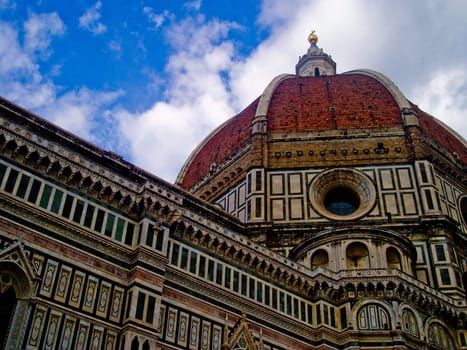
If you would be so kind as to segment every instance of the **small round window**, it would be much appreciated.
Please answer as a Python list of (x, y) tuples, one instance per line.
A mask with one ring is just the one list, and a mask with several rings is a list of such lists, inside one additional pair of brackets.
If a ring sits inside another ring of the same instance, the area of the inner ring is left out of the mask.
[(344, 187), (336, 187), (327, 193), (324, 198), (324, 205), (328, 211), (334, 214), (342, 216), (349, 215), (355, 212), (359, 208), (360, 204), (360, 200), (358, 195), (352, 189)]
[(353, 169), (338, 168), (323, 172), (314, 178), (310, 185), (309, 192), (310, 205), (321, 215), (330, 219), (339, 220), (351, 220), (356, 219), (368, 213), (373, 207), (376, 200), (376, 189), (369, 177)]

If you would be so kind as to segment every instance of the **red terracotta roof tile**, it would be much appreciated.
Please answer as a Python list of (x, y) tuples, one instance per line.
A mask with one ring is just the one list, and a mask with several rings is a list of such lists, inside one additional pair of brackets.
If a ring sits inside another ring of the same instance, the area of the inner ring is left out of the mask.
[(456, 137), (452, 135), (450, 131), (438, 121), (434, 118), (420, 109), (414, 104), (413, 107), (417, 112), (419, 119), (420, 127), (423, 133), (424, 133), (446, 149), (451, 153), (455, 152), (464, 163), (467, 163), (467, 150), (464, 143)]
[(378, 81), (368, 76), (357, 74), (349, 74), (347, 75), (340, 75), (316, 77), (296, 77), (284, 80), (277, 86), (270, 103), (268, 114), (268, 131), (272, 133), (277, 132), (297, 132), (313, 130), (345, 129), (354, 128), (374, 128), (401, 125), (402, 121), (398, 104), (385, 87)]

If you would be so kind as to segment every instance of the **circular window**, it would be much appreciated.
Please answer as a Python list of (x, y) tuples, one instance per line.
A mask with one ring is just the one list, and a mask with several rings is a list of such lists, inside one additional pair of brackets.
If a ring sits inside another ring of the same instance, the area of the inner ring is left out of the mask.
[(326, 171), (320, 174), (313, 179), (309, 189), (309, 196), (312, 207), (321, 215), (330, 219), (339, 220), (350, 220), (358, 218), (368, 213), (374, 205), (376, 198), (376, 192), (375, 187), (370, 179), (365, 175), (355, 170), (338, 168)]
[(359, 208), (360, 204), (360, 200), (358, 194), (353, 191), (352, 189), (344, 187), (336, 187), (327, 193), (324, 198), (324, 205), (328, 211), (334, 214), (343, 216), (351, 214), (355, 212)]

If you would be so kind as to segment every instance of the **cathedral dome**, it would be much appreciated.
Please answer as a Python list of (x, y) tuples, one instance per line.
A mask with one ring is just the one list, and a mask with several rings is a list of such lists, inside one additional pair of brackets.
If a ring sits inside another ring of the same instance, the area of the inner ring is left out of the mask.
[[(177, 182), (181, 187), (194, 191), (207, 180), (224, 169), (231, 168), (225, 177), (230, 179), (251, 166), (266, 166), (270, 168), (314, 166), (331, 166), (335, 160), (360, 164), (367, 162), (401, 159), (434, 157), (427, 150), (427, 146), (434, 146), (448, 156), (465, 164), (467, 160), (465, 141), (448, 127), (407, 100), (396, 86), (385, 75), (369, 70), (359, 70), (336, 75), (320, 76), (280, 75), (268, 85), (263, 94), (245, 109), (212, 132), (192, 153), (180, 172)], [(375, 142), (370, 141), (371, 136), (376, 136)], [(415, 128), (409, 132), (410, 127)]]
[[(402, 163), (412, 163), (418, 160), (428, 160), (448, 175), (466, 185), (465, 171), (467, 160), (466, 141), (450, 128), (409, 101), (389, 78), (378, 72), (365, 69), (336, 74), (336, 65), (330, 56), (317, 46), (318, 37), (314, 32), (308, 37), (310, 46), (305, 54), (299, 58), (296, 68), (296, 74), (282, 74), (273, 79), (265, 89), (263, 94), (241, 112), (214, 130), (192, 153), (182, 168), (176, 182), (181, 187), (208, 201), (215, 201), (247, 178), (253, 169), (274, 170), (345, 168)], [(261, 180), (257, 180), (259, 189)]]

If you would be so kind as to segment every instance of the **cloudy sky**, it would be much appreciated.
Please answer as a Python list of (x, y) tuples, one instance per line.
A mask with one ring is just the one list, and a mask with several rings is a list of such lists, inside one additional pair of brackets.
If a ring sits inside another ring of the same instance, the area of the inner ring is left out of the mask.
[(231, 1), (209, 0), (133, 0), (83, 0), (67, 1), (45, 0), (0, 0), (0, 95), (22, 106), (105, 149), (121, 154), (125, 159), (169, 181), (174, 181), (181, 166), (191, 151), (213, 128), (240, 111), (261, 94), (268, 83), (279, 73), (293, 73), (298, 56), (306, 52), (308, 45), (306, 38), (313, 28), (319, 36), (318, 44), (337, 61), (338, 73), (360, 68), (370, 68), (384, 73), (397, 84), (405, 95), (423, 109), (448, 124), (465, 138), (467, 133), (467, 1), (463, 0), (286, 0), (251, 0)]

